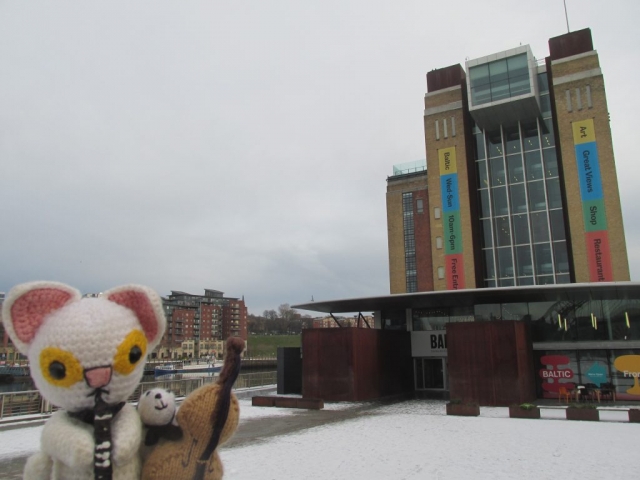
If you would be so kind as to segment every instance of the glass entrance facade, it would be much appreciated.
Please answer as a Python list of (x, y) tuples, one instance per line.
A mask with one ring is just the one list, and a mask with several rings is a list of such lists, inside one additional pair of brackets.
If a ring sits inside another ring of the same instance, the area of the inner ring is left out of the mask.
[[(640, 401), (640, 288), (627, 288), (612, 284), (607, 288), (600, 289), (596, 286), (545, 287), (522, 290), (517, 288), (494, 290), (494, 295), (486, 294), (485, 298), (460, 295), (441, 296), (434, 300), (438, 307), (412, 309), (411, 331), (415, 332), (444, 331), (447, 323), (498, 321), (507, 320), (525, 322), (529, 327), (533, 356), (535, 385), (538, 398), (558, 398), (560, 386), (572, 392), (581, 392), (592, 401), (613, 400)], [(416, 390), (447, 389), (446, 357), (414, 358)], [(444, 376), (440, 384), (440, 370)]]
[(445, 365), (446, 359), (444, 358), (416, 358), (414, 361), (415, 383), (415, 389), (419, 391), (422, 390), (446, 390), (446, 384)]
[(561, 191), (548, 82), (546, 72), (537, 76), (542, 117), (501, 126), (489, 131), (474, 126), (473, 132), (477, 178), (483, 259), (484, 287), (498, 287), (524, 285), (559, 284), (570, 282), (570, 268), (566, 240), (564, 211)]

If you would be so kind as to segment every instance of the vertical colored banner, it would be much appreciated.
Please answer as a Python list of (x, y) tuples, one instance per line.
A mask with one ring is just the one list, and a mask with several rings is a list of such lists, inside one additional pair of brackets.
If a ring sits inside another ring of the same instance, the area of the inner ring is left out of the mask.
[(580, 189), (585, 230), (585, 238), (590, 281), (594, 282), (613, 281), (610, 250), (608, 236), (608, 231), (604, 201), (604, 194), (602, 185), (594, 124), (592, 119), (572, 123), (572, 126)]
[(456, 152), (455, 146), (438, 150), (443, 218), (445, 261), (445, 276), (448, 290), (453, 290), (465, 288), (465, 283), (460, 213), (460, 208)]
[(461, 254), (445, 255), (445, 265), (447, 276), (446, 280), (447, 282), (447, 290), (455, 290), (463, 288), (465, 283), (463, 261), (463, 255)]
[[(613, 278), (611, 264), (608, 257), (610, 250), (608, 236), (608, 231), (603, 231), (587, 232), (586, 237), (588, 257), (588, 263), (591, 281), (609, 281)], [(605, 252), (607, 255), (605, 258)]]

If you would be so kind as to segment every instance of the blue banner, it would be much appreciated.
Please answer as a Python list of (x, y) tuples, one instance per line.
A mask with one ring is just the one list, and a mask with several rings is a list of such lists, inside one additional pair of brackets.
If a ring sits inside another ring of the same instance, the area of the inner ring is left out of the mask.
[(443, 212), (460, 211), (458, 189), (458, 175), (456, 174), (441, 175), (441, 192), (442, 196)]
[(602, 186), (596, 142), (583, 143), (575, 145), (576, 158), (577, 162), (578, 174), (580, 183), (581, 197), (583, 201), (596, 200), (603, 198)]

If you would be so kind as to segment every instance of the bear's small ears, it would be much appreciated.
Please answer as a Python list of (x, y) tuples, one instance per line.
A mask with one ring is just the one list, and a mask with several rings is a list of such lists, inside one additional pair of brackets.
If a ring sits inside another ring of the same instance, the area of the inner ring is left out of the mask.
[(3, 304), (2, 314), (5, 327), (9, 335), (20, 352), (27, 355), (28, 348), (42, 324), (46, 316), (72, 302), (77, 301), (81, 298), (81, 293), (77, 290), (64, 284), (56, 282), (39, 281), (20, 284), (10, 290)]

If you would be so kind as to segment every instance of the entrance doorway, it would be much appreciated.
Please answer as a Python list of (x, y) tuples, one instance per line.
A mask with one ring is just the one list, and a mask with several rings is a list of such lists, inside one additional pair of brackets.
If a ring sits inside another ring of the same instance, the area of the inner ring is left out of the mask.
[(446, 382), (445, 367), (445, 358), (414, 358), (415, 386), (415, 390), (446, 390), (447, 387)]

